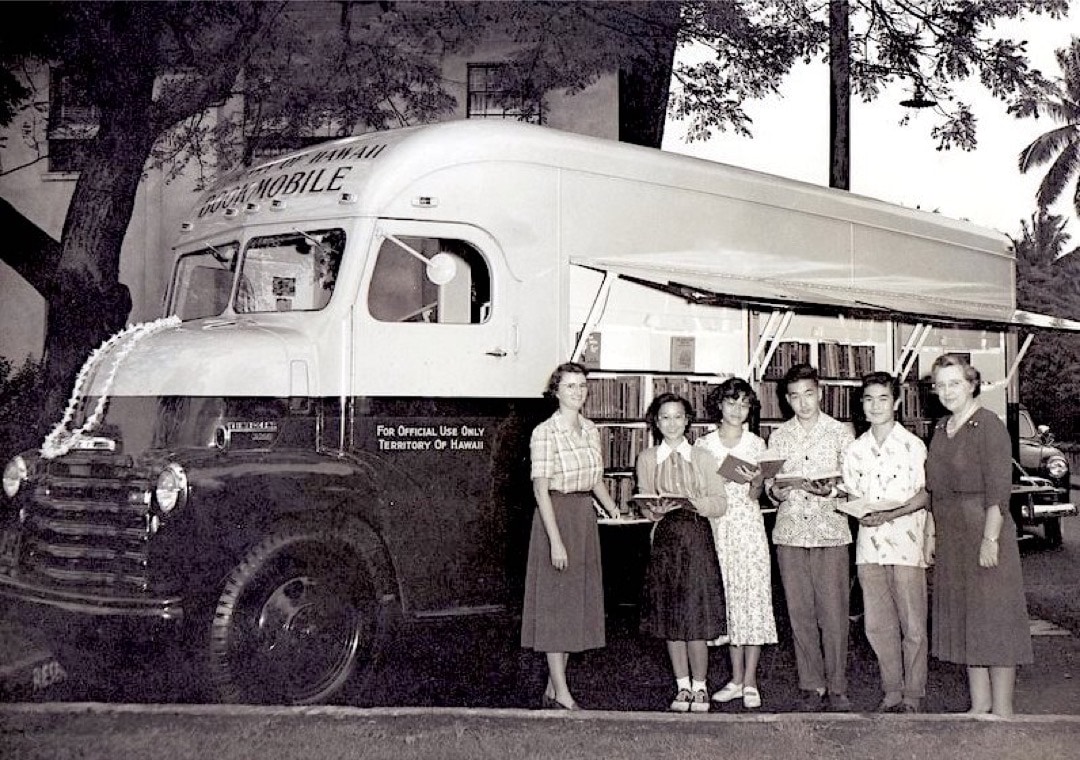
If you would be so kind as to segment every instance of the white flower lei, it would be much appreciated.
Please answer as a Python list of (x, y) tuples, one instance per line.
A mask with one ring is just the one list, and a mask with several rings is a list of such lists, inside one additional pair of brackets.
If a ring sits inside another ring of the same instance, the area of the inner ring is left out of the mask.
[[(156, 332), (180, 325), (181, 321), (177, 315), (151, 321), (130, 325), (106, 340), (90, 354), (77, 375), (71, 395), (61, 420), (45, 438), (40, 450), (41, 456), (46, 459), (52, 459), (66, 454), (89, 433), (95, 429), (103, 416), (109, 393), (115, 380), (119, 366), (140, 340)], [(74, 430), (67, 429), (83, 399), (83, 388), (91, 374), (113, 348), (126, 340), (127, 342), (118, 349), (113, 357), (111, 369), (104, 382), (100, 396), (92, 413), (87, 417), (82, 426)]]

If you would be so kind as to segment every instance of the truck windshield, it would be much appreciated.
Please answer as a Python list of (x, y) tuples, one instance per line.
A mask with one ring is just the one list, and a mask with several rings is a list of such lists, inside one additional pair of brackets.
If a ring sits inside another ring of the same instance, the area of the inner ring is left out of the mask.
[(226, 309), (229, 300), (239, 245), (235, 241), (221, 245), (211, 246), (183, 256), (177, 262), (170, 313), (178, 316), (185, 321), (219, 315)]
[(237, 281), (234, 309), (237, 313), (307, 310), (317, 310), (326, 306), (333, 292), (344, 249), (345, 239), (344, 231), (340, 229), (320, 229), (316, 230), (253, 238), (244, 252)]
[(233, 312), (249, 313), (322, 309), (328, 304), (333, 293), (344, 250), (345, 234), (342, 229), (320, 228), (252, 238), (241, 256), (239, 243), (233, 242), (211, 245), (181, 256), (176, 266), (172, 299), (168, 312), (185, 321), (220, 315), (226, 311), (232, 296)]

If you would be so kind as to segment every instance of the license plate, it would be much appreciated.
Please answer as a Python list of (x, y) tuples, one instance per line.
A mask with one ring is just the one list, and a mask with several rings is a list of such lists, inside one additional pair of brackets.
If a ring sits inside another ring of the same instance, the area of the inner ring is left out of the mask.
[(16, 566), (18, 564), (21, 545), (21, 533), (16, 529), (0, 530), (0, 565)]

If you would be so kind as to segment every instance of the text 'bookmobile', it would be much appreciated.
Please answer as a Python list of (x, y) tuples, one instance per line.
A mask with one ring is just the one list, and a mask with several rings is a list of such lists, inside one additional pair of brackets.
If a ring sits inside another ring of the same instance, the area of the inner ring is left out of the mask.
[[(1014, 258), (1004, 236), (943, 217), (737, 168), (527, 125), (458, 122), (349, 137), (265, 162), (226, 180), (199, 201), (179, 237), (164, 319), (127, 329), (91, 357), (76, 383), (71, 410), (39, 451), (25, 452), (8, 463), (0, 511), (0, 593), (63, 619), (138, 618), (183, 629), (210, 671), (218, 700), (298, 703), (327, 701), (366, 669), (392, 624), (452, 614), (516, 611), (533, 502), (528, 481), (528, 433), (550, 410), (540, 396), (553, 367), (576, 357), (594, 366), (588, 414), (604, 428), (611, 478), (624, 480), (645, 437), (642, 411), (655, 391), (675, 387), (699, 401), (708, 388), (733, 373), (752, 379), (767, 402), (785, 363), (805, 358), (818, 366), (832, 398), (825, 409), (842, 418), (860, 372), (878, 368), (900, 374), (914, 390), (905, 401), (905, 423), (923, 424), (919, 376), (942, 351), (964, 351), (984, 374), (984, 402), (1003, 416), (1016, 398), (1014, 324), (1069, 325), (1015, 312)], [(761, 430), (782, 413), (764, 404)]]

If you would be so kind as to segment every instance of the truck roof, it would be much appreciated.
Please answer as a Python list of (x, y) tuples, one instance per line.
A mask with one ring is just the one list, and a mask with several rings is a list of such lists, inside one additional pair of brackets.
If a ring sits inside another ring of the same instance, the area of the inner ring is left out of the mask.
[[(371, 133), (340, 139), (277, 157), (225, 178), (199, 200), (189, 226), (189, 239), (200, 239), (245, 223), (245, 217), (274, 209), (282, 220), (324, 218), (330, 213), (358, 216), (402, 216), (402, 193), (412, 193), (424, 178), (469, 166), (472, 180), (482, 171), (522, 171), (522, 183), (529, 181), (526, 169), (541, 167), (557, 176), (563, 260), (656, 284), (721, 296), (893, 312), (972, 321), (1013, 322), (1015, 315), (1015, 261), (1007, 236), (970, 223), (842, 191), (710, 161), (522, 123), (466, 120)], [(667, 223), (665, 240), (647, 227), (663, 217), (677, 218), (681, 231)], [(414, 200), (403, 208), (415, 218), (440, 219)], [(611, 199), (596, 201), (596, 192)]]

